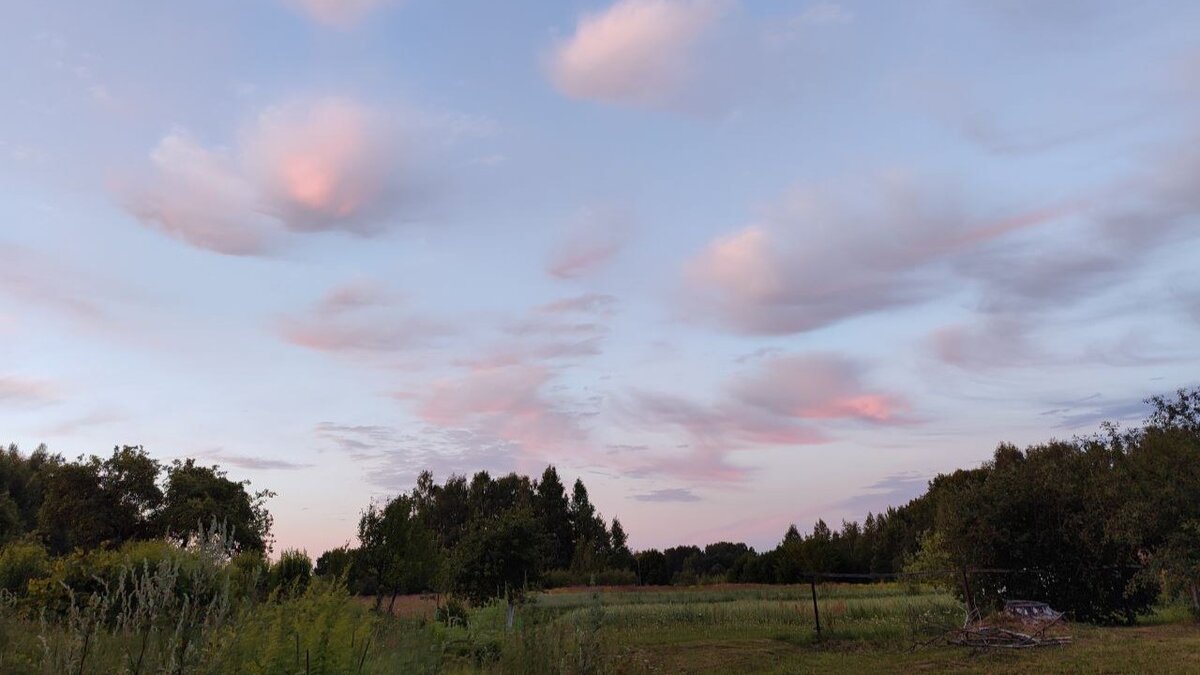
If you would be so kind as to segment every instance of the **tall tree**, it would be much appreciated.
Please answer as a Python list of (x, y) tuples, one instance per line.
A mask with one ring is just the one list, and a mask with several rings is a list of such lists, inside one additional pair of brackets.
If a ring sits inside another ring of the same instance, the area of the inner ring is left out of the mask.
[(269, 491), (247, 492), (248, 481), (236, 482), (231, 480), (216, 466), (208, 467), (196, 464), (194, 458), (182, 461), (176, 460), (167, 470), (166, 489), (159, 517), (164, 533), (184, 546), (191, 542), (203, 531), (213, 525), (228, 529), (235, 551), (251, 550), (269, 551), (272, 543), (271, 534), (272, 519), (265, 506), (265, 501), (275, 495)]
[(536, 486), (535, 513), (546, 535), (547, 555), (547, 566), (552, 569), (564, 569), (569, 566), (576, 546), (572, 526), (570, 505), (563, 484), (554, 466), (547, 466)]
[(478, 521), (464, 537), (454, 552), (451, 575), (452, 589), (476, 604), (495, 598), (505, 598), (511, 610), (513, 604), (520, 601), (531, 584), (537, 583), (543, 570), (540, 552), (543, 548), (541, 530), (531, 511), (527, 509), (511, 509), (491, 519)]
[(612, 550), (608, 562), (609, 566), (616, 569), (632, 569), (634, 561), (632, 553), (628, 545), (628, 538), (623, 527), (618, 519), (614, 518), (611, 527), (611, 534)]
[(376, 609), (380, 609), (384, 595), (390, 596), (388, 612), (392, 613), (397, 595), (429, 589), (434, 583), (440, 566), (440, 561), (435, 538), (429, 530), (414, 514), (412, 497), (400, 494), (380, 508), (372, 503), (360, 518), (358, 529), (360, 544), (355, 560), (372, 577), (376, 590)]

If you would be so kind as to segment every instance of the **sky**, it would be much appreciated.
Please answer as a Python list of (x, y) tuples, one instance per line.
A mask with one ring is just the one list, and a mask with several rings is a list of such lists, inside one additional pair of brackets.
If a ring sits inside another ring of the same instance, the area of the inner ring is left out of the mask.
[(417, 472), (538, 474), (550, 463), (568, 480), (582, 477), (602, 515), (621, 519), (635, 549), (728, 540), (773, 547), (789, 525), (858, 518), (919, 495), (932, 475), (985, 462), (1000, 441), (1022, 445), (1091, 433), (1103, 419), (1135, 424), (1146, 396), (1196, 384), (1200, 340), (1200, 5), (1195, 2), (702, 0), (237, 0), (159, 3), (58, 1), (0, 7), (0, 334), (0, 426), (7, 441), (76, 456), (134, 443), (163, 461), (192, 456), (271, 491), (277, 546), (319, 552), (350, 541), (366, 504), (411, 489)]

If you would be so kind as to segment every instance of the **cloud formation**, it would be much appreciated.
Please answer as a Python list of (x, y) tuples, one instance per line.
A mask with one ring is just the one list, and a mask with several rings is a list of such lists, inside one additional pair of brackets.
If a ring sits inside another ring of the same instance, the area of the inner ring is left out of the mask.
[(646, 502), (693, 502), (700, 501), (701, 498), (693, 493), (690, 489), (682, 488), (672, 488), (670, 489), (663, 489), (653, 490), (647, 493), (633, 495), (634, 500)]
[(375, 284), (359, 282), (334, 288), (306, 311), (282, 317), (276, 321), (275, 328), (283, 340), (295, 345), (320, 351), (363, 355), (393, 352), (427, 346), (437, 338), (451, 332), (450, 326), (423, 316), (407, 307), (404, 299)]
[(618, 255), (625, 245), (632, 220), (631, 216), (623, 210), (610, 208), (582, 210), (568, 233), (552, 252), (547, 262), (547, 273), (558, 279), (574, 279), (594, 274), (606, 266)]
[(347, 98), (325, 98), (267, 108), (242, 134), (234, 148), (206, 147), (184, 130), (175, 130), (163, 138), (150, 154), (151, 174), (144, 185), (123, 189), (125, 205), (142, 223), (195, 246), (231, 255), (263, 254), (275, 247), (283, 234), (339, 231), (369, 236), (395, 224), (405, 209), (415, 206), (421, 186), (409, 167), (417, 150), (394, 121), (379, 111)]
[(572, 35), (554, 48), (549, 61), (550, 78), (559, 91), (571, 98), (639, 106), (662, 107), (676, 104), (698, 77), (696, 48), (733, 3), (723, 0), (620, 0), (603, 11), (581, 16)]
[(9, 376), (0, 376), (0, 404), (7, 407), (44, 405), (58, 400), (59, 394), (58, 387), (48, 381), (8, 375)]
[(537, 453), (553, 450), (568, 452), (582, 444), (585, 434), (577, 415), (565, 409), (548, 395), (549, 385), (554, 375), (551, 369), (538, 364), (514, 363), (505, 365), (476, 367), (461, 375), (435, 381), (417, 405), (417, 415), (426, 422), (444, 428), (462, 428), (517, 445), (520, 450)]
[(295, 470), (313, 467), (311, 463), (302, 463), (270, 458), (236, 454), (220, 450), (208, 451), (205, 456), (216, 461), (220, 464), (234, 466), (239, 468), (255, 470)]
[(870, 390), (862, 382), (863, 367), (841, 356), (821, 353), (780, 356), (767, 359), (755, 373), (734, 379), (729, 389), (735, 399), (747, 405), (783, 417), (812, 420), (847, 419), (876, 423), (895, 423), (908, 411), (908, 404), (899, 396)]
[(305, 13), (314, 20), (320, 23), (337, 28), (348, 28), (359, 22), (375, 9), (390, 4), (395, 4), (396, 0), (283, 0), (289, 5)]
[(716, 402), (704, 405), (679, 396), (636, 391), (625, 404), (625, 418), (644, 428), (666, 428), (681, 431), (688, 441), (683, 452), (655, 459), (641, 466), (639, 471), (714, 481), (740, 480), (746, 476), (746, 469), (729, 461), (732, 452), (757, 447), (814, 445), (831, 441), (831, 424), (897, 425), (910, 423), (908, 402), (901, 396), (869, 387), (864, 383), (862, 366), (836, 354), (814, 353), (773, 356), (761, 359), (753, 370), (727, 380)]
[(811, 331), (860, 315), (921, 302), (955, 290), (945, 279), (950, 265), (965, 252), (980, 250), (1007, 236), (1063, 217), (1063, 207), (1036, 208), (1023, 213), (992, 215), (967, 208), (962, 190), (897, 173), (875, 175), (866, 180), (797, 188), (767, 210), (759, 221), (716, 239), (684, 266), (692, 308), (737, 332), (752, 334), (785, 334)]

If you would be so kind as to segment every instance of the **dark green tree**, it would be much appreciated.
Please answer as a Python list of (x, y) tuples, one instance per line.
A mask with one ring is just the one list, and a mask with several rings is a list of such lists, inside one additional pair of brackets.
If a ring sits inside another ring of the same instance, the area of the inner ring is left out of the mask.
[(548, 569), (566, 569), (570, 564), (575, 548), (575, 539), (572, 526), (572, 516), (569, 502), (563, 484), (554, 466), (547, 466), (536, 486), (535, 513), (546, 536), (547, 555), (546, 560)]
[(618, 569), (633, 569), (633, 555), (628, 545), (628, 538), (623, 527), (618, 519), (614, 518), (611, 527), (611, 535), (612, 549), (608, 560), (608, 564), (611, 568)]
[(451, 568), (451, 586), (454, 592), (474, 603), (481, 604), (495, 598), (505, 598), (510, 605), (521, 600), (530, 586), (537, 583), (543, 570), (540, 551), (544, 550), (541, 529), (531, 511), (527, 509), (512, 509), (492, 518), (478, 521), (464, 537), (454, 552)]
[(165, 535), (182, 545), (187, 545), (205, 530), (214, 526), (227, 529), (231, 537), (234, 551), (238, 552), (248, 550), (269, 551), (272, 543), (271, 536), (272, 519), (265, 506), (265, 501), (275, 495), (269, 491), (247, 492), (248, 482), (231, 481), (217, 466), (208, 467), (196, 464), (194, 459), (175, 460), (167, 470), (166, 488), (158, 522)]
[(358, 529), (360, 545), (356, 554), (356, 562), (371, 579), (376, 590), (375, 609), (380, 610), (385, 595), (390, 596), (388, 613), (392, 613), (397, 595), (425, 590), (432, 587), (438, 575), (441, 563), (435, 537), (414, 512), (412, 498), (407, 495), (399, 495), (381, 507), (371, 504), (360, 518)]

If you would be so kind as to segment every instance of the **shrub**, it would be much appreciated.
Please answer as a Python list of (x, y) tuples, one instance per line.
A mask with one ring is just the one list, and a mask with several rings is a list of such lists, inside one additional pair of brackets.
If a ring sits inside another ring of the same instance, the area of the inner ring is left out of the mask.
[(294, 549), (289, 549), (282, 552), (280, 559), (271, 567), (271, 589), (288, 593), (293, 592), (301, 594), (308, 586), (313, 574), (313, 564), (306, 552)]
[(458, 599), (450, 598), (445, 605), (437, 607), (435, 611), (435, 620), (448, 626), (459, 625), (466, 625), (468, 620), (468, 611), (464, 605)]
[(49, 557), (44, 547), (39, 542), (28, 540), (18, 540), (5, 545), (0, 551), (0, 588), (16, 595), (26, 595), (30, 581), (46, 575), (49, 570)]

